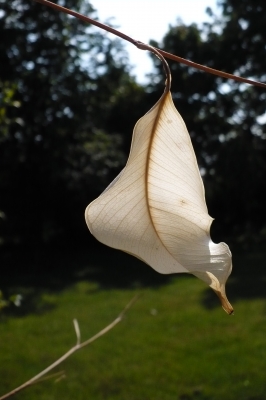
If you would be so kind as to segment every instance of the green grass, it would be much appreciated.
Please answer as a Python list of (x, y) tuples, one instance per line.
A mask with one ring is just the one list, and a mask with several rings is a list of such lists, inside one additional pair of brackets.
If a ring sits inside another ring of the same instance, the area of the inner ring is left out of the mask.
[[(57, 359), (76, 342), (72, 321), (74, 317), (78, 319), (83, 340), (93, 335), (113, 320), (136, 293), (141, 293), (141, 297), (128, 312), (124, 320), (105, 336), (73, 355), (56, 370), (64, 370), (67, 378), (58, 382), (46, 381), (28, 388), (16, 395), (16, 399), (39, 400), (88, 400), (229, 400), (266, 400), (266, 312), (265, 293), (264, 257), (258, 256), (238, 258), (236, 269), (228, 285), (229, 298), (235, 307), (235, 315), (229, 317), (219, 305), (218, 298), (197, 279), (179, 275), (168, 281), (163, 277), (154, 284), (141, 284), (136, 276), (133, 286), (118, 287), (105, 285), (100, 280), (84, 278), (81, 272), (74, 282), (58, 290), (39, 289), (39, 297), (35, 299), (37, 308), (22, 316), (1, 315), (0, 323), (0, 395), (23, 383)], [(133, 268), (131, 264), (122, 268)], [(144, 269), (149, 267), (140, 265)]]

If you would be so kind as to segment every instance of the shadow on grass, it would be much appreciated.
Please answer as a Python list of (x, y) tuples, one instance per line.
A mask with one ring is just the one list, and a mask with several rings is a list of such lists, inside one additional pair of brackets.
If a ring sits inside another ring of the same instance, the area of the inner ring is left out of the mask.
[[(97, 283), (99, 289), (157, 287), (169, 283), (174, 275), (161, 275), (150, 267), (137, 259), (125, 253), (104, 246), (95, 241), (89, 247), (48, 249), (33, 253), (18, 250), (14, 253), (9, 251), (4, 254), (1, 261), (0, 289), (4, 291), (5, 297), (18, 293), (23, 294), (23, 307), (9, 306), (4, 312), (14, 315), (24, 315), (30, 313), (42, 313), (50, 310), (57, 305), (41, 299), (43, 294), (59, 292), (81, 280), (86, 280)], [(226, 286), (227, 294), (230, 302), (245, 298), (259, 298), (266, 297), (266, 280), (265, 255), (261, 253), (251, 253), (240, 256), (234, 256), (233, 262), (234, 268)], [(202, 303), (204, 307), (210, 309), (220, 306), (216, 296), (212, 290), (208, 288), (203, 292)]]
[(89, 249), (80, 247), (80, 248), (49, 249), (49, 250), (34, 253), (28, 252), (23, 252), (16, 249), (16, 253), (6, 252), (1, 262), (1, 270), (4, 272), (0, 278), (0, 289), (4, 291), (5, 298), (18, 293), (22, 295), (23, 299), (22, 303), (24, 307), (16, 307), (12, 305), (4, 310), (4, 314), (10, 314), (20, 316), (30, 313), (42, 313), (48, 311), (56, 306), (41, 299), (43, 294), (59, 292), (81, 280), (86, 280), (97, 283), (99, 289), (126, 288), (157, 287), (166, 284), (172, 279), (172, 275), (160, 275), (147, 265), (134, 257), (120, 251), (112, 249), (96, 243)]

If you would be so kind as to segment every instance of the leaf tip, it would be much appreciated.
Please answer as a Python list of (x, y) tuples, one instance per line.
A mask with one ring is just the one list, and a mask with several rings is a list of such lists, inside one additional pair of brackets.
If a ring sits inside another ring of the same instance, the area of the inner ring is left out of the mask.
[(234, 310), (232, 306), (227, 298), (225, 290), (225, 283), (220, 283), (218, 279), (211, 273), (207, 271), (207, 274), (211, 280), (210, 286), (216, 294), (220, 300), (222, 307), (225, 311), (227, 314), (232, 315), (234, 312)]
[(225, 295), (225, 290), (224, 286), (223, 286), (220, 291), (214, 289), (214, 291), (217, 295), (219, 298), (221, 302), (222, 307), (225, 311), (227, 314), (232, 315), (234, 314), (234, 310), (232, 306), (228, 300), (226, 294)]

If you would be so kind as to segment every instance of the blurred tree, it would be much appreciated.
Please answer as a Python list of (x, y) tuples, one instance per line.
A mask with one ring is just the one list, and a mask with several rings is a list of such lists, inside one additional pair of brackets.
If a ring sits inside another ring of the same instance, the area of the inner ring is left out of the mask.
[[(229, 90), (225, 85), (221, 87), (218, 98), (220, 102), (225, 102), (224, 108), (229, 126), (225, 132), (221, 132), (220, 140), (221, 145), (215, 168), (215, 173), (219, 179), (216, 185), (215, 196), (217, 200), (217, 216), (220, 220), (230, 209), (231, 218), (227, 217), (226, 226), (227, 231), (231, 228), (233, 234), (238, 236), (240, 243), (264, 242), (266, 238), (266, 213), (265, 209), (266, 195), (266, 111), (265, 103), (266, 97), (265, 90), (245, 85), (231, 84)], [(237, 74), (265, 82), (266, 78), (265, 72), (266, 68), (265, 45), (266, 37), (266, 3), (262, 0), (249, 1), (232, 0), (220, 1), (223, 13), (223, 18), (222, 22), (216, 21), (212, 29), (222, 29), (219, 44), (219, 52), (222, 56), (217, 53), (217, 63), (219, 68), (231, 71)], [(230, 109), (228, 105), (229, 96), (232, 102)], [(225, 200), (221, 200), (223, 195)]]
[[(87, 233), (83, 216), (85, 205), (106, 186), (124, 162), (124, 149), (138, 113), (136, 105), (143, 91), (130, 76), (127, 64), (127, 56), (119, 41), (109, 39), (106, 35), (74, 18), (54, 11), (28, 0), (0, 0), (0, 36), (5, 39), (0, 41), (0, 80), (2, 88), (0, 111), (0, 209), (5, 218), (1, 220), (0, 235), (5, 243), (27, 244), (32, 248), (37, 248), (43, 243), (70, 235), (73, 240), (81, 240), (83, 230)], [(60, 4), (69, 8), (74, 8), (87, 15), (96, 16), (94, 9), (87, 1), (61, 0)], [(127, 120), (128, 131), (121, 130)]]
[[(172, 92), (174, 100), (188, 127), (196, 152), (205, 183), (210, 214), (220, 222), (212, 227), (215, 240), (227, 240), (247, 245), (265, 240), (266, 222), (265, 206), (266, 200), (266, 127), (265, 90), (229, 81), (209, 75), (170, 61), (173, 78)], [(266, 82), (266, 59), (265, 55), (266, 27), (266, 3), (262, 0), (251, 1), (233, 0), (224, 0), (219, 3), (223, 12), (222, 17), (217, 17), (209, 10), (214, 22), (205, 24), (200, 28), (194, 24), (186, 27), (181, 22), (170, 28), (159, 47), (185, 58), (212, 67)], [(151, 96), (161, 91), (162, 72), (158, 61), (154, 59), (156, 71), (152, 79), (159, 84), (150, 86)], [(154, 41), (152, 45), (159, 46)]]

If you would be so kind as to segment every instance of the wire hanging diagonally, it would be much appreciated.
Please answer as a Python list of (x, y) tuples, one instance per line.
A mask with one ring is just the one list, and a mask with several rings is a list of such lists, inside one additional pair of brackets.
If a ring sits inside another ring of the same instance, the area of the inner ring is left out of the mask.
[(141, 50), (146, 50), (154, 52), (156, 55), (156, 51), (160, 53), (164, 57), (191, 67), (202, 71), (208, 73), (227, 79), (231, 79), (238, 82), (245, 83), (255, 86), (265, 88), (266, 90), (266, 83), (261, 82), (252, 80), (238, 76), (202, 65), (167, 52), (157, 48), (153, 51), (151, 46), (134, 39), (127, 35), (109, 26), (84, 15), (74, 11), (61, 6), (48, 0), (33, 0), (33, 1), (50, 7), (57, 10), (73, 16), (85, 22), (89, 23), (117, 36), (131, 43)]

